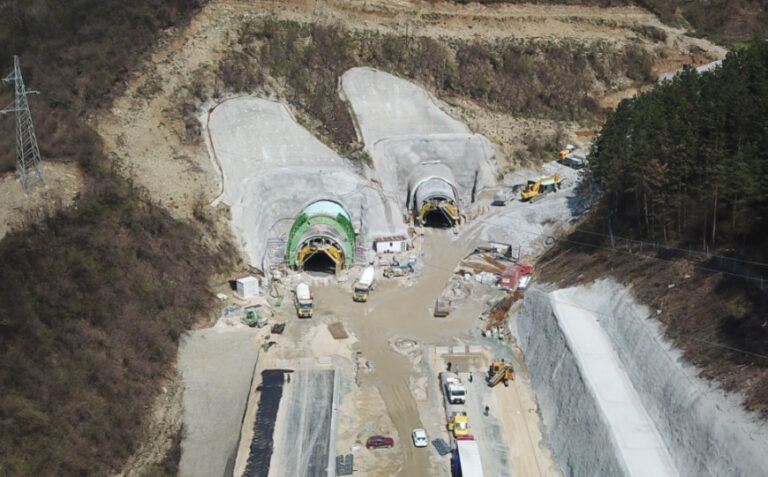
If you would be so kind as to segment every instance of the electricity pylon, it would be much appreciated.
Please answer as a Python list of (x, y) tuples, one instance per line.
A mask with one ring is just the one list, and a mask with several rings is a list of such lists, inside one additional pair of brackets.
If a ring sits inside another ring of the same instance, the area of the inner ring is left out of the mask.
[(14, 56), (14, 71), (3, 79), (4, 82), (14, 83), (15, 95), (13, 103), (4, 109), (0, 110), (0, 113), (16, 112), (16, 140), (17, 166), (19, 178), (26, 193), (31, 185), (30, 181), (36, 179), (46, 185), (40, 166), (40, 154), (27, 99), (27, 95), (39, 92), (26, 89), (23, 80), (18, 56)]

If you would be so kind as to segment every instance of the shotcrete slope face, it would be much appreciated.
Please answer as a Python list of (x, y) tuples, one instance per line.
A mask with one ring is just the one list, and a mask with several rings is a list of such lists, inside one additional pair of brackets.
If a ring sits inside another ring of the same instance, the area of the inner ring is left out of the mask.
[(460, 203), (466, 204), (472, 202), (476, 193), (495, 184), (494, 150), (490, 142), (483, 136), (471, 133), (465, 125), (446, 114), (426, 91), (410, 82), (386, 73), (369, 68), (353, 68), (344, 73), (341, 83), (343, 94), (351, 105), (359, 131), (385, 190), (396, 192), (406, 208), (409, 181), (416, 166), (425, 162), (442, 162), (452, 171), (458, 190)]
[(576, 304), (568, 290), (557, 290), (550, 295), (553, 310), (581, 371), (582, 376), (595, 398), (600, 411), (610, 427), (614, 449), (626, 469), (626, 476), (674, 476), (678, 475), (665, 445), (654, 424), (645, 409), (608, 336), (601, 326), (596, 316), (585, 308)]
[(223, 178), (223, 192), (220, 199), (230, 206), (233, 228), (251, 265), (266, 270), (269, 264), (265, 262), (268, 238), (280, 237), (285, 240), (290, 229), (305, 207), (320, 200), (328, 200), (338, 203), (349, 213), (352, 225), (360, 232), (359, 242), (370, 243), (374, 236), (405, 233), (405, 228), (400, 222), (400, 211), (397, 205), (386, 199), (381, 192), (355, 173), (351, 164), (340, 157), (297, 123), (285, 106), (279, 103), (254, 97), (240, 97), (220, 103), (210, 115), (208, 126), (211, 138), (211, 147), (221, 167)]

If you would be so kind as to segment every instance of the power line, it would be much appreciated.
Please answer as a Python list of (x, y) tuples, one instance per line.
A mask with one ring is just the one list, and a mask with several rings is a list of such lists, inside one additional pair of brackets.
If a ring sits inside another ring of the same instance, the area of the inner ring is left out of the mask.
[(676, 251), (692, 255), (698, 255), (707, 258), (712, 258), (721, 259), (751, 265), (755, 265), (763, 267), (768, 267), (768, 264), (760, 262), (741, 259), (691, 250), (683, 249), (666, 245), (660, 245), (635, 239), (613, 235), (581, 229), (575, 229), (575, 231), (589, 235), (598, 236), (606, 238), (610, 238), (647, 245), (651, 248), (657, 247), (661, 247), (666, 250)]

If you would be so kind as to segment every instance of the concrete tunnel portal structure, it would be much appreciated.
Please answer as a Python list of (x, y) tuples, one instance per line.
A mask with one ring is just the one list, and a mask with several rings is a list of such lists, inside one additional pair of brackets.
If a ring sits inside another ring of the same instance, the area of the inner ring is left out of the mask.
[(451, 227), (458, 224), (460, 219), (455, 181), (453, 174), (449, 167), (439, 162), (420, 163), (415, 169), (409, 181), (409, 207), (413, 212), (414, 222), (419, 225), (442, 228)]
[(286, 248), (286, 261), (289, 267), (300, 270), (316, 271), (334, 273), (353, 264), (356, 239), (356, 234), (349, 214), (340, 203), (328, 200), (320, 200), (312, 203), (303, 209), (294, 222), (289, 233)]

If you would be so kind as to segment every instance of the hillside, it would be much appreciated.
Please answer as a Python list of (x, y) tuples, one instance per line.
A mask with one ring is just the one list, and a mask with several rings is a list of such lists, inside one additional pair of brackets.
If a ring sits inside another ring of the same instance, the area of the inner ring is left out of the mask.
[(558, 283), (586, 282), (608, 273), (633, 286), (638, 296), (658, 310), (657, 317), (665, 326), (667, 335), (684, 351), (691, 362), (701, 367), (704, 376), (718, 381), (727, 389), (745, 392), (747, 406), (768, 416), (768, 329), (766, 325), (766, 280), (768, 270), (765, 237), (768, 200), (765, 194), (768, 162), (762, 153), (767, 145), (764, 132), (768, 126), (764, 112), (768, 102), (768, 44), (760, 41), (741, 51), (730, 53), (719, 70), (701, 75), (690, 72), (631, 101), (623, 101), (607, 121), (595, 144), (589, 171), (603, 193), (602, 198), (589, 220), (579, 225), (546, 260), (558, 257), (545, 276)]
[[(219, 176), (206, 151), (206, 131), (201, 129), (200, 115), (222, 98), (247, 92), (289, 103), (299, 122), (338, 152), (361, 162), (368, 160), (354, 131), (353, 117), (337, 93), (338, 77), (351, 66), (374, 66), (415, 81), (447, 101), (445, 107), (496, 144), (501, 172), (551, 159), (575, 130), (599, 126), (618, 100), (651, 87), (657, 74), (691, 61), (702, 63), (722, 57), (724, 50), (677, 28), (682, 18), (732, 42), (759, 32), (766, 22), (754, 24), (750, 2), (722, 24), (697, 13), (705, 2), (642, 5), (656, 11), (665, 22), (630, 1), (531, 2), (527, 5), (482, 5), (462, 2), (234, 1), (174, 0), (35, 2), (0, 0), (0, 73), (7, 73), (13, 53), (21, 56), (26, 86), (42, 92), (29, 100), (45, 164), (66, 164), (53, 183), (67, 185), (69, 200), (57, 201), (37, 192), (24, 197), (14, 181), (14, 136), (0, 133), (0, 181), (16, 198), (0, 216), (12, 224), (0, 240), (0, 377), (1, 475), (89, 475), (121, 472), (175, 474), (178, 457), (181, 386), (174, 363), (181, 334), (207, 318), (216, 304), (210, 283), (234, 272), (239, 254), (229, 234), (226, 210), (206, 208), (219, 192)], [(735, 220), (729, 215), (718, 222), (715, 246), (755, 237), (720, 223)], [(155, 403), (171, 408), (163, 431), (153, 432)], [(741, 330), (758, 326), (757, 314), (743, 328), (728, 322), (736, 346), (743, 347)], [(0, 105), (12, 102), (12, 95), (0, 89)], [(13, 119), (2, 117), (0, 127), (12, 131)], [(726, 35), (736, 23), (742, 33)], [(733, 359), (734, 370), (745, 363)]]
[[(195, 2), (96, 2), (84, 0), (69, 3), (0, 1), (0, 68), (5, 76), (13, 54), (21, 55), (26, 85), (43, 93), (29, 98), (44, 161), (76, 162), (84, 176), (73, 205), (60, 210), (34, 193), (29, 199), (42, 205), (41, 214), (29, 209), (0, 243), (0, 380), (4, 392), (0, 401), (0, 475), (75, 475), (106, 474), (121, 468), (139, 446), (150, 419), (148, 411), (165, 386), (173, 390), (176, 380), (174, 365), (179, 334), (193, 325), (212, 305), (213, 296), (208, 290), (208, 278), (227, 263), (232, 254), (224, 237), (218, 249), (201, 245), (202, 230), (197, 224), (178, 222), (148, 197), (106, 155), (90, 121), (95, 112), (110, 105), (113, 98), (121, 92), (127, 76), (168, 27), (186, 22), (197, 6)], [(14, 170), (14, 134), (0, 134), (0, 172)], [(3, 117), (0, 121), (3, 131), (12, 131), (13, 119)], [(77, 187), (77, 182), (65, 183), (67, 175), (50, 183)], [(12, 98), (3, 87), (0, 103), (10, 103)]]

